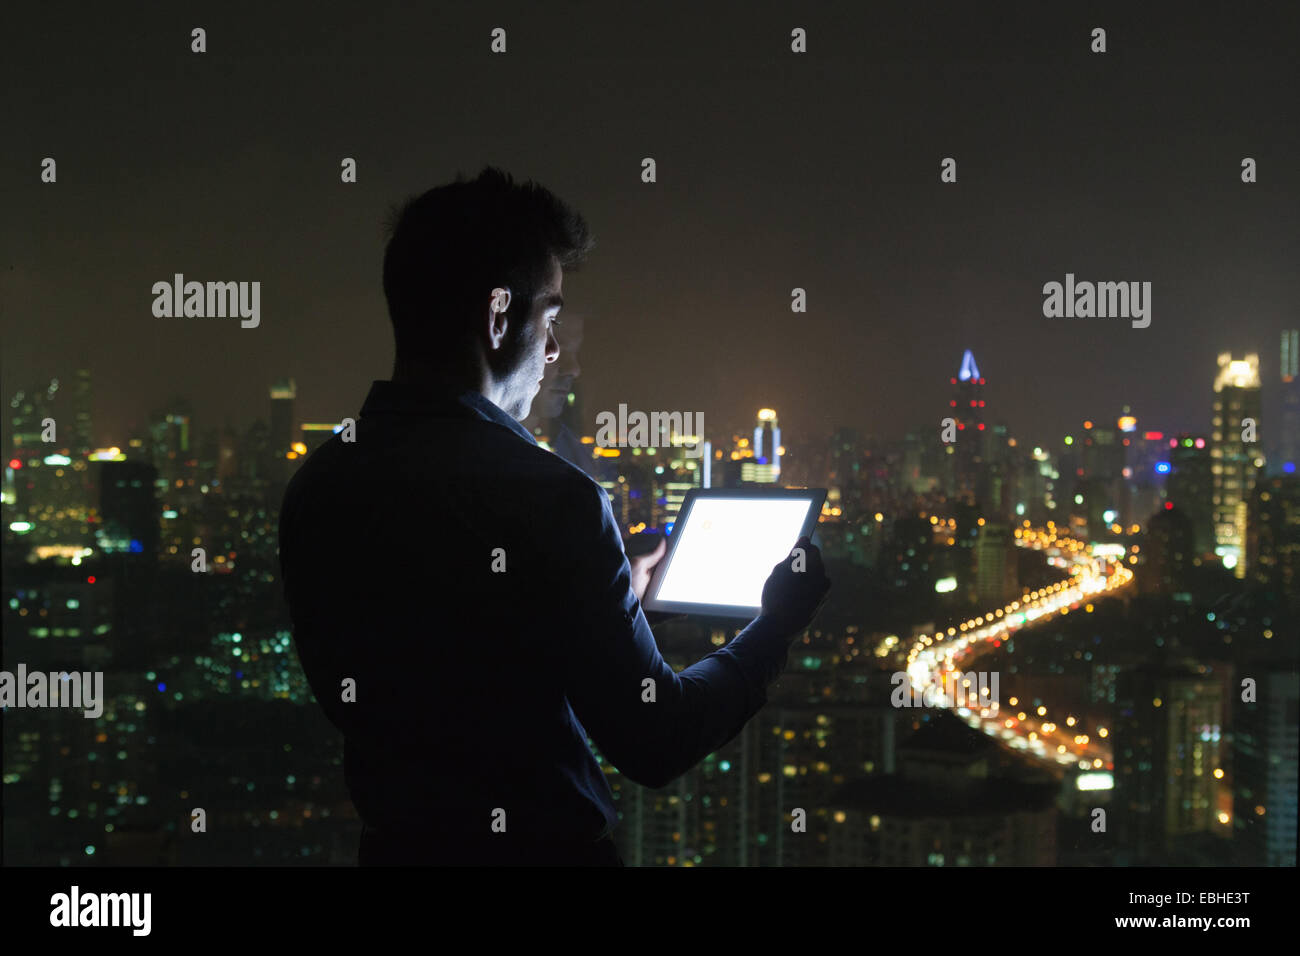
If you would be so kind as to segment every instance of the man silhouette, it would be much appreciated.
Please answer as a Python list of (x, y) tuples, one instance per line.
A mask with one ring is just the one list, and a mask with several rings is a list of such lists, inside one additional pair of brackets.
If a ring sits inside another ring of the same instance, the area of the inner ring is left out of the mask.
[(410, 200), (396, 216), (384, 259), (384, 288), (397, 345), (392, 380), (373, 382), (354, 428), (324, 443), (291, 479), (282, 506), (280, 532), (282, 578), (300, 660), (318, 702), (344, 737), (344, 776), (363, 825), (360, 864), (622, 864), (611, 836), (617, 818), (611, 790), (587, 743), (588, 735), (617, 770), (644, 786), (661, 788), (734, 737), (766, 701), (765, 690), (784, 667), (789, 643), (813, 619), (829, 588), (817, 549), (805, 540), (807, 570), (779, 563), (764, 588), (762, 614), (730, 642), (677, 675), (662, 659), (639, 602), (661, 551), (629, 561), (605, 490), (580, 470), (538, 446), (521, 424), (558, 349), (552, 326), (562, 306), (562, 272), (576, 267), (594, 246), (584, 220), (548, 191), (487, 166), (472, 182), (463, 178)]

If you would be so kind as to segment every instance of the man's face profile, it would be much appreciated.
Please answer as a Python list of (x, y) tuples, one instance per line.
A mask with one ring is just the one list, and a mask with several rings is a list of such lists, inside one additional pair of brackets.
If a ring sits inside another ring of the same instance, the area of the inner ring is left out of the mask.
[(530, 305), (529, 311), (516, 336), (507, 336), (507, 340), (514, 343), (500, 359), (506, 368), (503, 374), (501, 408), (517, 420), (526, 418), (541, 387), (547, 365), (556, 361), (560, 354), (560, 348), (552, 325), (560, 312), (563, 271), (558, 260), (553, 258), (550, 274)]
[(558, 418), (563, 411), (581, 369), (578, 360), (578, 354), (583, 338), (584, 324), (581, 314), (574, 314), (562, 318), (554, 331), (560, 347), (560, 353), (558, 359), (546, 367), (541, 391), (534, 403), (533, 412), (542, 419), (548, 421)]

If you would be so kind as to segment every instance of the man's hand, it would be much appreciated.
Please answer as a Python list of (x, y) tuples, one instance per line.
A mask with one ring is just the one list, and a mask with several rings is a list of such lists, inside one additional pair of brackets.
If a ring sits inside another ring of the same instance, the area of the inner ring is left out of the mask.
[(783, 631), (793, 636), (808, 626), (820, 610), (832, 584), (825, 574), (820, 551), (806, 536), (799, 539), (790, 556), (776, 565), (766, 582), (762, 594), (762, 610), (760, 616), (775, 621)]
[(631, 572), (631, 587), (638, 601), (642, 601), (653, 571), (666, 552), (666, 538), (661, 536), (656, 548), (651, 552), (644, 554), (629, 556), (629, 560)]

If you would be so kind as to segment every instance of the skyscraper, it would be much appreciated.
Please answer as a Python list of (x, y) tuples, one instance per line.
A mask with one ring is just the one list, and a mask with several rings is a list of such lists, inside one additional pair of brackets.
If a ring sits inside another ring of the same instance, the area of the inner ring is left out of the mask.
[(75, 459), (84, 459), (93, 448), (92, 399), (92, 384), (91, 371), (85, 367), (76, 370), (76, 375), (72, 390), (74, 422), (73, 426), (71, 455)]
[(1275, 433), (1278, 439), (1275, 444), (1277, 459), (1274, 473), (1295, 474), (1300, 460), (1300, 330), (1288, 329), (1281, 333), (1280, 365), (1281, 393), (1281, 404), (1279, 426)]
[(96, 530), (96, 540), (101, 550), (107, 554), (142, 555), (141, 561), (156, 562), (159, 554), (160, 539), (159, 508), (155, 484), (157, 473), (153, 466), (143, 461), (102, 461), (94, 463), (97, 471), (100, 494), (101, 527)]
[(1214, 407), (1211, 451), (1215, 534), (1215, 553), (1238, 578), (1244, 578), (1246, 571), (1247, 503), (1254, 490), (1256, 479), (1264, 462), (1257, 436), (1260, 429), (1261, 396), (1258, 355), (1253, 353), (1234, 361), (1230, 352), (1218, 355), (1219, 369), (1214, 382)]
[(949, 491), (954, 498), (973, 503), (987, 500), (985, 459), (986, 460), (984, 379), (981, 375), (971, 350), (966, 349), (957, 376), (950, 379), (954, 396), (950, 401), (949, 417), (955, 418), (957, 430), (956, 441), (948, 447), (952, 450), (952, 476)]
[(295, 425), (296, 403), (296, 384), (292, 378), (278, 380), (270, 387), (271, 415), (268, 452), (270, 457), (268, 474), (275, 488), (286, 482), (292, 470), (289, 457), (293, 444), (299, 439)]
[(839, 492), (839, 500), (844, 511), (855, 517), (863, 503), (864, 470), (863, 465), (864, 454), (861, 436), (855, 428), (841, 427), (836, 429), (832, 437), (829, 458), (828, 484), (830, 488)]
[(1222, 729), (1224, 706), (1222, 682), (1204, 666), (1187, 661), (1170, 666), (1148, 665), (1121, 672), (1117, 690), (1118, 711), (1113, 737), (1116, 770), (1114, 800), (1124, 864), (1166, 864), (1198, 836), (1216, 833), (1218, 779), (1214, 772), (1222, 767)]
[(1258, 674), (1258, 701), (1234, 702), (1237, 709), (1233, 746), (1234, 764), (1234, 828), (1242, 865), (1258, 866), (1296, 866), (1297, 756), (1297, 727), (1300, 722), (1300, 682), (1294, 669), (1252, 670)]
[(975, 544), (975, 589), (981, 606), (990, 606), (1004, 602), (1018, 592), (1017, 561), (1009, 526), (1002, 523), (986, 523), (980, 518), (979, 531)]
[(1141, 524), (1164, 503), (1166, 486), (1172, 467), (1168, 442), (1163, 431), (1145, 430), (1139, 431), (1135, 428), (1128, 436), (1130, 442), (1126, 449), (1124, 473), (1128, 488), (1127, 499), (1128, 506), (1121, 519), (1124, 525)]
[(56, 377), (47, 382), (17, 391), (11, 399), (9, 418), (11, 447), (6, 455), (8, 479), (7, 503), (13, 504), (13, 516), (20, 519), (25, 546), (50, 545), (90, 545), (88, 519), (91, 502), (87, 463), (77, 450), (79, 446), (75, 402)]
[(1250, 569), (1249, 576), (1258, 584), (1274, 592), (1278, 598), (1300, 609), (1300, 475), (1290, 474), (1263, 478), (1249, 501), (1247, 549), (1247, 562)]
[(754, 465), (759, 466), (770, 466), (765, 469), (757, 467), (754, 471), (754, 477), (745, 480), (774, 483), (779, 481), (781, 468), (780, 460), (783, 452), (780, 429), (776, 411), (768, 408), (758, 410), (756, 426), (754, 430)]
[(1186, 576), (1195, 554), (1195, 534), (1192, 521), (1182, 509), (1172, 508), (1156, 511), (1146, 523), (1146, 538), (1142, 553), (1143, 571), (1137, 577), (1138, 590), (1144, 594), (1173, 594), (1185, 590)]
[(1168, 438), (1168, 478), (1166, 484), (1166, 505), (1181, 509), (1192, 523), (1193, 537), (1194, 563), (1198, 563), (1201, 557), (1212, 553), (1215, 545), (1214, 505), (1214, 479), (1210, 444), (1204, 437), (1181, 434)]
[[(57, 449), (67, 431), (66, 426), (58, 428), (58, 420), (55, 409), (55, 401), (60, 385), (56, 377), (46, 384), (41, 384), (17, 391), (11, 399), (9, 419), (12, 450), (27, 449), (33, 454), (45, 454)], [(56, 442), (51, 446), (43, 443), (42, 434), (46, 427), (43, 423), (50, 417), (56, 420)]]
[(150, 430), (150, 453), (161, 487), (170, 487), (191, 476), (189, 461), (194, 450), (192, 443), (193, 422), (191, 405), (187, 400), (176, 397), (163, 410), (154, 412), (151, 417)]
[(272, 385), (269, 391), (271, 403), (271, 430), (270, 435), (273, 454), (283, 458), (297, 439), (295, 428), (296, 385), (293, 378), (287, 378), (279, 381)]
[(1090, 420), (1084, 422), (1084, 430), (1079, 457), (1081, 473), (1076, 470), (1076, 484), (1084, 496), (1083, 507), (1089, 534), (1095, 539), (1102, 538), (1118, 517), (1127, 511), (1124, 475), (1127, 436), (1120, 431)]

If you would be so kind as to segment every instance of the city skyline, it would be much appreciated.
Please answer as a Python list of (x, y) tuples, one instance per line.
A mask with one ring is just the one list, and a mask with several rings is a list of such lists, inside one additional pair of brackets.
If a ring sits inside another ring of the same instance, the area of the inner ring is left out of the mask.
[[(1273, 350), (1260, 354), (1232, 349), (1218, 354), (1214, 368), (1221, 370), (1225, 355), (1232, 358), (1240, 365), (1249, 361), (1260, 393), (1258, 403), (1264, 410), (1260, 415), (1258, 443), (1261, 449), (1291, 451), (1293, 443), (1277, 433), (1291, 422), (1288, 402), (1295, 390), (1290, 384), (1296, 379), (1285, 377), (1282, 363), (1288, 361), (1287, 350), (1298, 331), (1284, 328)], [(1215, 429), (1213, 422), (1213, 395), (1207, 388), (1207, 412), (1201, 421), (1183, 429), (1152, 420), (1123, 399), (1098, 400), (1077, 414), (1073, 422), (1059, 425), (1046, 442), (1028, 441), (1052, 452), (1065, 437), (1078, 435), (1086, 423), (1094, 420), (1105, 427), (1124, 424), (1127, 430), (1158, 431), (1171, 435), (1190, 435), (1208, 438)], [(269, 423), (278, 414), (292, 414), (292, 421), (282, 424), (297, 427), (339, 422), (344, 417), (356, 417), (360, 406), (334, 419), (306, 416), (300, 410), (302, 396), (294, 378), (285, 376), (261, 386), (249, 382), (250, 388), (268, 395), (262, 412), (241, 423), (204, 421), (198, 412), (193, 413), (196, 436), (209, 429), (223, 430), (229, 427), (239, 434), (258, 422)], [(92, 371), (90, 382), (91, 408), (89, 424), (83, 423), (78, 426), (82, 431), (91, 427), (91, 443), (97, 447), (125, 446), (126, 440), (133, 435), (138, 437), (148, 431), (155, 418), (147, 417), (128, 426), (106, 424), (94, 414), (96, 390)], [(827, 417), (820, 427), (803, 433), (803, 440), (818, 446), (830, 440), (835, 430), (847, 427), (856, 429), (869, 439), (886, 444), (899, 442), (906, 436), (923, 436), (930, 427), (930, 422), (904, 422), (904, 431), (898, 435), (874, 433), (851, 421)], [(589, 437), (601, 434), (600, 415), (617, 420), (617, 411), (591, 408), (590, 398), (581, 397), (577, 404), (585, 427), (580, 434)], [(178, 394), (165, 401), (160, 394), (147, 401), (153, 416), (174, 412), (177, 403), (193, 410), (197, 404), (191, 396)], [(753, 411), (749, 423), (711, 425), (704, 430), (705, 438), (716, 443), (722, 438), (743, 435), (752, 425)], [(1016, 423), (1006, 410), (994, 406), (980, 414), (1007, 425), (1007, 436), (1024, 444), (1027, 440), (1016, 429)], [(932, 428), (937, 437), (942, 431), (942, 419), (953, 411), (956, 403), (943, 400), (943, 384), (935, 380), (934, 390), (938, 415)], [(956, 373), (948, 379), (955, 384), (974, 365), (977, 350), (966, 348), (952, 365)], [(75, 384), (79, 369), (66, 377), (52, 376), (69, 392)], [(43, 388), (50, 381), (30, 378), (22, 383), (22, 391)], [(290, 399), (288, 411), (281, 413), (274, 411), (277, 397)], [(785, 417), (780, 403), (757, 408), (758, 412), (773, 411)], [(1277, 366), (1278, 374), (1273, 380), (1267, 379), (1262, 370), (1270, 364)], [(1266, 454), (1269, 473), (1282, 464)], [(580, 393), (585, 391), (580, 378), (575, 389)], [(1107, 418), (1099, 413), (1113, 410), (1113, 417)], [(981, 375), (980, 385), (987, 388), (986, 377)], [(6, 420), (3, 434), (9, 434), (10, 428)], [(8, 397), (12, 398), (15, 390), (10, 387)], [(1114, 406), (1110, 410), (1096, 406)], [(1267, 361), (1270, 354), (1274, 356), (1273, 362)]]
[[(1295, 739), (1291, 592), (1299, 558), (1300, 476), (1271, 479), (1246, 489), (1248, 561), (1218, 564), (1209, 463), (1237, 439), (1168, 443), (1125, 422), (1105, 427), (1022, 478), (991, 442), (960, 458), (913, 448), (919, 468), (871, 469), (869, 450), (841, 428), (821, 465), (832, 496), (819, 522), (826, 559), (849, 590), (831, 602), (824, 621), (804, 635), (763, 719), (661, 793), (615, 776), (623, 852), (634, 865), (1081, 865), (1143, 863), (1293, 865), (1294, 832), (1261, 819), (1293, 805), (1285, 770)], [(195, 440), (185, 419), (160, 420), (125, 460), (33, 461), (22, 444), (5, 475), (6, 523), (8, 649), (22, 659), (40, 650), (52, 673), (82, 653), (109, 666), (99, 741), (116, 740), (119, 761), (141, 752), (140, 725), (162, 734), (172, 761), (191, 761), (192, 722), (236, 704), (254, 725), (287, 719), (277, 702), (301, 712), (312, 701), (275, 599), (274, 507), (294, 466), (265, 443), (271, 431), (292, 439), (294, 382), (281, 380), (266, 391), (275, 405), (270, 429), (252, 429), (235, 463), (173, 454)], [(265, 793), (248, 809), (224, 806), (240, 823), (241, 838), (205, 862), (265, 854), (267, 861), (345, 862), (352, 815), (327, 773), (304, 787), (246, 774), (234, 749), (212, 768)], [(87, 856), (173, 864), (189, 857), (148, 805), (165, 793), (166, 781), (128, 763), (115, 808), (84, 811), (75, 796), (66, 822), (21, 834), (19, 859), (55, 846), (68, 866), (67, 832), (85, 833)], [(700, 486), (683, 449), (635, 449), (624, 459), (599, 454), (594, 466), (626, 531), (671, 520), (674, 489)], [(26, 783), (70, 731), (50, 729), (11, 743), (14, 812), (64, 815), (64, 787), (75, 795), (102, 778), (92, 760), (47, 793)], [(735, 630), (706, 619), (665, 626), (655, 637), (677, 667)], [(983, 424), (982, 369), (969, 351), (948, 381), (965, 424)], [(1259, 394), (1251, 363), (1225, 357), (1211, 386), (1246, 410)], [(793, 839), (772, 817), (790, 800), (811, 807), (814, 840)], [(1102, 797), (1116, 818), (1117, 839), (1088, 841), (1081, 816)], [(775, 483), (775, 475), (741, 463), (713, 471), (722, 487)], [(1234, 673), (1257, 674), (1268, 695), (1257, 709), (1232, 703)], [(730, 456), (776, 438), (777, 412), (762, 408), (752, 437), (738, 435)], [(956, 687), (964, 676), (983, 707), (931, 699), (927, 685)], [(255, 832), (290, 809), (321, 821), (300, 837), (296, 825)], [(731, 835), (730, 800), (770, 821)], [(190, 620), (181, 607), (197, 598), (226, 609), (217, 620)], [(706, 808), (670, 836), (662, 828), (696, 795)], [(241, 720), (207, 743), (207, 754), (255, 731)], [(181, 630), (156, 629), (141, 611), (151, 599)], [(339, 767), (326, 738), (315, 738), (317, 766)], [(889, 690), (900, 676), (915, 683), (902, 702)], [(212, 565), (190, 554), (191, 542), (214, 552)], [(1213, 535), (1197, 542), (1192, 519), (1206, 521)], [(968, 807), (979, 806), (991, 824), (967, 822)], [(1141, 436), (1144, 445), (1120, 446), (1120, 435)]]

